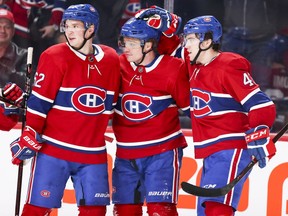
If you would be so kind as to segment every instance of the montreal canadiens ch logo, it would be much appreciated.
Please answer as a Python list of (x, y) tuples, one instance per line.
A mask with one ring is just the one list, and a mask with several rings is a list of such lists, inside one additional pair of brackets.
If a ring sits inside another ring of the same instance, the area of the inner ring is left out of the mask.
[(148, 96), (130, 93), (129, 94), (125, 94), (122, 98), (122, 102), (121, 104), (123, 113), (126, 118), (132, 121), (139, 121), (144, 120), (149, 118), (154, 115), (153, 114), (149, 108), (150, 105), (151, 107), (152, 102), (152, 98)]
[(202, 117), (207, 115), (212, 112), (212, 111), (208, 104), (211, 100), (211, 96), (209, 93), (201, 91), (197, 89), (193, 89), (192, 92), (192, 106), (194, 109), (194, 111), (193, 112), (195, 117)]
[(85, 86), (75, 90), (72, 95), (71, 100), (73, 107), (80, 112), (83, 113), (90, 115), (95, 115), (100, 114), (105, 111), (105, 106), (104, 102), (106, 98), (106, 91), (97, 87), (93, 86)]

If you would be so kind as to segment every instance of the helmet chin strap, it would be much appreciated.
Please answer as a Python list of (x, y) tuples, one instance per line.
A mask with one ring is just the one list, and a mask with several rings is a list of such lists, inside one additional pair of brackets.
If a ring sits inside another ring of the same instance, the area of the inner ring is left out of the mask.
[(85, 37), (86, 31), (89, 29), (86, 29), (83, 35), (84, 40), (83, 41), (80, 47), (76, 48), (78, 47), (73, 46), (70, 44), (68, 39), (65, 33), (64, 35), (69, 45), (70, 46), (74, 49), (78, 51), (82, 48), (84, 48), (82, 47), (86, 44), (87, 40), (91, 39), (94, 35), (96, 33), (93, 32), (90, 37), (86, 39)]
[(196, 62), (199, 56), (202, 51), (205, 51), (209, 49), (213, 46), (213, 43), (210, 44), (209, 47), (208, 47), (205, 49), (201, 49), (201, 43), (203, 42), (200, 42), (199, 45), (199, 49), (196, 55), (192, 61), (190, 61), (191, 66), (192, 65), (196, 64)]
[(143, 55), (141, 61), (139, 63), (133, 62), (136, 66), (139, 66), (143, 61), (147, 53), (151, 52), (152, 51), (154, 50), (152, 49), (151, 49), (146, 52), (144, 52), (144, 45), (142, 48), (142, 53)]

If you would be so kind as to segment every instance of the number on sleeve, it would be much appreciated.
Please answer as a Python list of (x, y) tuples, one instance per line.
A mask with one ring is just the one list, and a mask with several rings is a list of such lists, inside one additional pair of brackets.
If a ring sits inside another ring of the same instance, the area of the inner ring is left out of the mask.
[(41, 88), (41, 83), (44, 79), (45, 77), (46, 76), (42, 73), (39, 74), (37, 71), (35, 74), (35, 84), (33, 84), (37, 87)]
[(254, 85), (254, 81), (253, 80), (248, 73), (244, 73), (243, 76), (243, 81), (244, 85), (248, 85), (253, 86)]

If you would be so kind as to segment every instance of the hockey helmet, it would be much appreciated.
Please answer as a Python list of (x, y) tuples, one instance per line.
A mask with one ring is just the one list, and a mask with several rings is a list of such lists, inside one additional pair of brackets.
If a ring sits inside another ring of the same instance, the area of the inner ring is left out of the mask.
[(204, 39), (205, 35), (205, 33), (212, 33), (212, 37), (213, 42), (218, 44), (220, 43), (220, 39), (222, 35), (222, 27), (220, 23), (215, 17), (210, 15), (205, 15), (207, 16), (202, 16), (194, 18), (188, 21), (184, 27), (184, 35), (190, 34), (194, 34), (192, 33), (199, 34), (200, 38), (201, 43)]
[(96, 34), (97, 31), (99, 26), (99, 15), (97, 11), (92, 5), (88, 4), (79, 4), (75, 5), (72, 5), (67, 8), (64, 12), (62, 17), (62, 21), (61, 22), (63, 26), (66, 20), (78, 20), (83, 22), (86, 29), (88, 29), (91, 24), (94, 24), (95, 28), (94, 33)]
[(141, 45), (142, 45), (149, 40), (153, 39), (157, 42), (158, 42), (160, 38), (161, 32), (147, 25), (145, 20), (139, 19), (132, 17), (134, 18), (131, 18), (122, 26), (120, 34), (120, 38), (127, 37), (139, 39), (141, 41)]

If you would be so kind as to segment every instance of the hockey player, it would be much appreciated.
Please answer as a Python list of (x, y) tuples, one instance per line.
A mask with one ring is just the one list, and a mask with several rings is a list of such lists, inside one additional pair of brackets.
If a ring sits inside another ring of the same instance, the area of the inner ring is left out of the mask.
[(183, 150), (187, 145), (180, 127), (178, 112), (179, 107), (189, 114), (189, 83), (185, 63), (180, 59), (169, 56), (159, 55), (157, 51), (157, 45), (161, 32), (150, 27), (143, 20), (131, 18), (123, 25), (120, 35), (119, 46), (123, 49), (123, 53), (120, 57), (122, 79), (119, 97), (112, 124), (117, 143), (116, 158), (112, 176), (113, 190), (114, 215), (121, 216), (131, 215), (135, 216), (142, 215), (142, 207), (145, 199), (148, 215), (174, 216), (178, 215), (176, 207), (178, 196), (179, 175), (182, 162)]
[[(215, 185), (220, 188), (236, 177), (251, 160), (254, 156), (258, 161), (259, 168), (265, 167), (267, 159), (272, 157), (276, 151), (275, 145), (269, 137), (269, 130), (274, 122), (276, 113), (274, 103), (260, 89), (251, 76), (250, 63), (243, 57), (235, 53), (223, 52), (219, 50), (222, 33), (222, 26), (214, 16), (200, 16), (188, 21), (184, 27), (184, 46), (188, 53), (185, 59), (188, 67), (190, 79), (191, 107), (191, 113), (195, 158), (203, 158), (203, 170), (200, 185), (205, 188)], [(197, 215), (216, 216), (232, 216), (237, 209), (243, 185), (248, 176), (245, 176), (228, 195), (220, 197), (198, 197)], [(175, 16), (162, 8), (153, 7), (139, 12), (136, 16), (140, 18), (146, 18), (149, 25), (162, 31), (167, 31)]]
[(53, 208), (61, 208), (61, 201), (67, 180), (71, 177), (76, 194), (76, 199), (80, 216), (104, 216), (106, 212), (106, 207), (110, 202), (108, 179), (107, 158), (104, 135), (110, 117), (117, 100), (120, 78), (120, 68), (119, 57), (113, 48), (102, 45), (92, 44), (92, 40), (97, 31), (99, 20), (98, 13), (95, 8), (88, 4), (71, 5), (64, 11), (61, 28), (64, 32), (67, 42), (55, 45), (47, 49), (41, 54), (39, 64), (37, 69), (35, 85), (33, 86), (31, 95), (28, 100), (27, 123), (21, 137), (11, 144), (13, 163), (18, 164), (23, 160), (33, 157), (27, 199), (21, 216), (48, 216)]
[[(21, 106), (23, 99), (23, 92), (21, 88), (14, 83), (7, 83), (2, 90), (1, 88), (0, 90), (0, 130), (7, 131), (11, 130), (17, 123), (19, 119), (19, 107)], [(7, 100), (12, 102), (15, 104), (13, 105), (7, 103), (6, 104)]]

